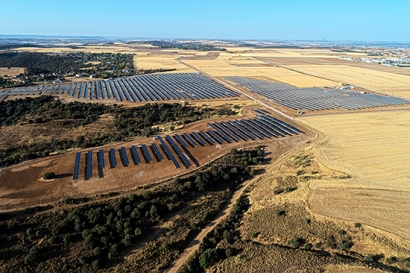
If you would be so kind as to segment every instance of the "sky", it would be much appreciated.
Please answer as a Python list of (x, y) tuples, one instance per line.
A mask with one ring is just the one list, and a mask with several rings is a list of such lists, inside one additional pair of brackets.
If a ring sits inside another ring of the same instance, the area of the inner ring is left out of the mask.
[(154, 0), (118, 0), (114, 1), (102, 0), (72, 0), (68, 1), (54, 0), (0, 0), (0, 34), (82, 36), (132, 37), (147, 38), (221, 39), (306, 40), (366, 41), (410, 41), (410, 0), (261, 0), (236, 1), (230, 0)]

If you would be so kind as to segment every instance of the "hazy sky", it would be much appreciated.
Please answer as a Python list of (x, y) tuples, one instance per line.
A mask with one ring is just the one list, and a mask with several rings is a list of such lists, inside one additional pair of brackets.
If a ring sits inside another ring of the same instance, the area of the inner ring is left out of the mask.
[(231, 0), (173, 0), (118, 0), (114, 1), (102, 0), (52, 0), (0, 0), (0, 34), (72, 35), (137, 37), (150, 38), (206, 38), (229, 39), (308, 39), (382, 41), (410, 41), (410, 0), (262, 0), (235, 1)]

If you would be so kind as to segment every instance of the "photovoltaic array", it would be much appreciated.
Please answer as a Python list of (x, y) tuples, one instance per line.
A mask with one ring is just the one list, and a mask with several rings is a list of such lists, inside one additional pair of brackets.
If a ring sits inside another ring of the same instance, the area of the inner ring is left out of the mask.
[(314, 111), (334, 109), (356, 110), (358, 109), (389, 106), (406, 104), (410, 103), (409, 101), (397, 97), (372, 94), (365, 94), (358, 92), (338, 89), (314, 88), (298, 88), (288, 85), (275, 82), (239, 77), (226, 77), (227, 79), (236, 83), (248, 89), (252, 92), (270, 99), (276, 103), (295, 110), (305, 110)]
[(224, 98), (237, 96), (237, 93), (206, 77), (196, 73), (174, 73), (170, 74), (151, 74), (129, 77), (125, 77), (113, 80), (98, 80), (65, 84), (41, 85), (22, 87), (0, 91), (0, 98), (10, 96), (51, 95), (59, 95), (82, 99), (93, 100), (103, 100), (107, 99), (119, 101), (136, 102), (144, 102), (174, 100), (194, 100)]
[[(234, 143), (242, 141), (271, 139), (285, 137), (304, 133), (301, 130), (289, 124), (271, 116), (265, 110), (259, 109), (255, 109), (257, 117), (253, 118), (206, 123), (209, 127), (207, 131), (201, 130), (197, 132), (169, 135), (164, 137), (158, 136), (156, 138), (160, 143), (151, 143), (150, 145), (142, 144), (137, 146), (133, 145), (128, 149), (131, 155), (134, 165), (142, 164), (141, 158), (144, 158), (146, 164), (150, 164), (153, 162), (160, 162), (166, 159), (171, 160), (177, 169), (182, 167), (189, 168), (192, 166), (192, 158), (188, 157), (189, 152), (187, 148), (192, 149), (199, 146), (214, 145), (218, 145), (224, 143)], [(92, 177), (92, 151), (88, 151), (86, 163), (86, 172), (83, 178), (88, 179)], [(118, 151), (123, 167), (131, 165), (125, 147), (121, 147)], [(108, 155), (111, 168), (117, 168), (117, 160), (115, 148), (109, 148)], [(76, 154), (74, 170), (73, 180), (77, 180), (79, 176), (81, 154), (80, 152)], [(98, 150), (98, 167), (100, 171), (105, 167), (104, 158), (104, 150)]]

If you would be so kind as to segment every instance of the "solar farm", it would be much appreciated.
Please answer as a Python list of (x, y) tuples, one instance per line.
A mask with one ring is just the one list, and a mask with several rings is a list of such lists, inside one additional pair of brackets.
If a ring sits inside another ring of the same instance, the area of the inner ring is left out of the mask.
[[(254, 109), (258, 117), (243, 119), (222, 121), (218, 122), (208, 122), (207, 125), (210, 129), (206, 131), (200, 130), (197, 132), (178, 134), (154, 137), (157, 143), (134, 145), (127, 148), (122, 146), (117, 150), (111, 148), (106, 151), (102, 149), (95, 153), (98, 163), (98, 173), (100, 174), (102, 169), (106, 168), (105, 161), (107, 157), (109, 164), (109, 169), (115, 169), (120, 161), (123, 166), (137, 166), (141, 164), (151, 164), (165, 160), (170, 160), (176, 169), (188, 169), (194, 165), (199, 167), (191, 153), (195, 153), (195, 148), (199, 146), (208, 146), (234, 143), (238, 143), (243, 141), (266, 140), (287, 137), (304, 133), (303, 131), (287, 123), (269, 115), (269, 113), (261, 109)], [(86, 154), (85, 161), (84, 180), (89, 180), (93, 175), (93, 153), (90, 149)], [(78, 180), (80, 176), (80, 170), (81, 152), (77, 152), (74, 164), (73, 180)]]
[(115, 100), (121, 102), (148, 102), (174, 100), (198, 100), (234, 97), (239, 94), (206, 77), (196, 73), (174, 73), (172, 74), (150, 74), (131, 77), (126, 77), (113, 80), (100, 80), (61, 84), (20, 87), (8, 90), (0, 91), (0, 100), (8, 97), (12, 97), (38, 95), (58, 95), (70, 97), (75, 99), (98, 100)]
[(294, 110), (303, 110), (316, 111), (336, 109), (355, 110), (369, 108), (391, 106), (409, 104), (409, 101), (397, 97), (372, 94), (365, 94), (353, 91), (348, 91), (337, 89), (328, 89), (315, 87), (313, 88), (298, 88), (285, 84), (261, 80), (238, 77), (226, 77), (227, 79), (236, 83), (244, 87), (257, 94), (272, 100), (276, 103)]

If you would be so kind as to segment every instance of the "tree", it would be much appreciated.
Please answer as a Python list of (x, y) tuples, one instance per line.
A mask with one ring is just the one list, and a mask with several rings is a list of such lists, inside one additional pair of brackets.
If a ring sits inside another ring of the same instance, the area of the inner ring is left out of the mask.
[(142, 230), (141, 229), (137, 227), (134, 232), (135, 236), (140, 236), (142, 234)]
[(214, 261), (215, 251), (214, 249), (206, 249), (199, 257), (199, 262), (200, 266), (204, 269), (208, 268)]
[(229, 230), (225, 230), (223, 233), (223, 238), (229, 241), (230, 240), (232, 239), (232, 234)]
[(100, 256), (102, 252), (102, 251), (100, 247), (95, 247), (97, 248), (94, 248), (93, 252), (95, 256)]
[(100, 267), (100, 263), (98, 259), (94, 260), (92, 264), (92, 268), (97, 271)]

